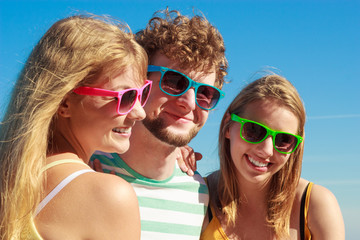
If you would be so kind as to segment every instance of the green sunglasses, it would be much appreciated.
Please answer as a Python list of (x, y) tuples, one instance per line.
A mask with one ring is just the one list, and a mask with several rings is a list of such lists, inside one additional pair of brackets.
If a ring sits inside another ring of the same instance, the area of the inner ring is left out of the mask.
[(241, 123), (240, 136), (243, 140), (249, 143), (256, 144), (260, 143), (266, 139), (271, 134), (273, 141), (273, 145), (276, 150), (277, 151), (284, 154), (290, 154), (294, 152), (298, 146), (304, 139), (300, 136), (285, 132), (273, 130), (266, 126), (260, 123), (246, 119), (240, 117), (233, 113), (231, 115), (231, 120)]

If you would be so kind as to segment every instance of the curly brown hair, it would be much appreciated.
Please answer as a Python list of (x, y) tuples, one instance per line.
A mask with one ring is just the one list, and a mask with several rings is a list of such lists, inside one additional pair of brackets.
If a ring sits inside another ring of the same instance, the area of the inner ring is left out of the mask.
[(146, 28), (140, 31), (136, 35), (136, 39), (140, 45), (144, 48), (147, 53), (149, 58), (149, 63), (154, 54), (159, 51), (170, 59), (177, 62), (182, 69), (191, 69), (205, 73), (209, 73), (216, 69), (216, 77), (215, 86), (221, 89), (224, 82), (224, 78), (227, 74), (228, 63), (225, 57), (225, 48), (222, 36), (216, 28), (203, 16), (196, 15), (191, 18), (181, 15), (179, 11), (174, 10), (169, 12), (168, 8), (162, 11), (157, 11), (148, 23)]

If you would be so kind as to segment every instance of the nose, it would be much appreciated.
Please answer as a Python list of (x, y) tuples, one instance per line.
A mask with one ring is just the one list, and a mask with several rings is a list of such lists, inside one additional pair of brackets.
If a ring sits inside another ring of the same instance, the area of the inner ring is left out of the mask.
[(271, 136), (268, 136), (265, 140), (260, 143), (256, 144), (257, 148), (257, 150), (260, 156), (266, 159), (272, 156), (273, 154), (274, 149), (273, 144), (273, 140)]
[(146, 114), (139, 100), (137, 100), (132, 110), (128, 113), (127, 117), (138, 121), (143, 120), (146, 116)]
[(177, 104), (190, 111), (195, 110), (196, 106), (195, 97), (195, 90), (194, 88), (190, 88), (189, 90), (182, 95), (177, 97)]

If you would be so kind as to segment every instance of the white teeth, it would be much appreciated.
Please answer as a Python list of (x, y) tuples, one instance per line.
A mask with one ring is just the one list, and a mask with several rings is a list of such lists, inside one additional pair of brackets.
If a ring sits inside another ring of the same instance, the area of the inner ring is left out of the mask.
[(119, 129), (117, 128), (113, 128), (112, 131), (119, 133), (130, 133), (131, 132), (131, 128), (123, 128)]
[(258, 167), (264, 167), (268, 166), (269, 163), (265, 163), (259, 162), (254, 159), (250, 157), (248, 157), (249, 161), (253, 164)]

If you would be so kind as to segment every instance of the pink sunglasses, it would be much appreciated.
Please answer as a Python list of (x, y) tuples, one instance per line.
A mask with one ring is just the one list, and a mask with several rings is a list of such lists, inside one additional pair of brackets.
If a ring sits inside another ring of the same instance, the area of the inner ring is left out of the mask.
[(101, 96), (115, 97), (118, 99), (117, 110), (117, 114), (122, 115), (128, 114), (132, 110), (135, 105), (137, 99), (139, 99), (142, 107), (146, 104), (151, 91), (152, 81), (146, 80), (145, 85), (139, 89), (135, 88), (127, 89), (120, 91), (112, 91), (98, 88), (86, 87), (79, 87), (73, 90), (73, 92), (80, 95)]

